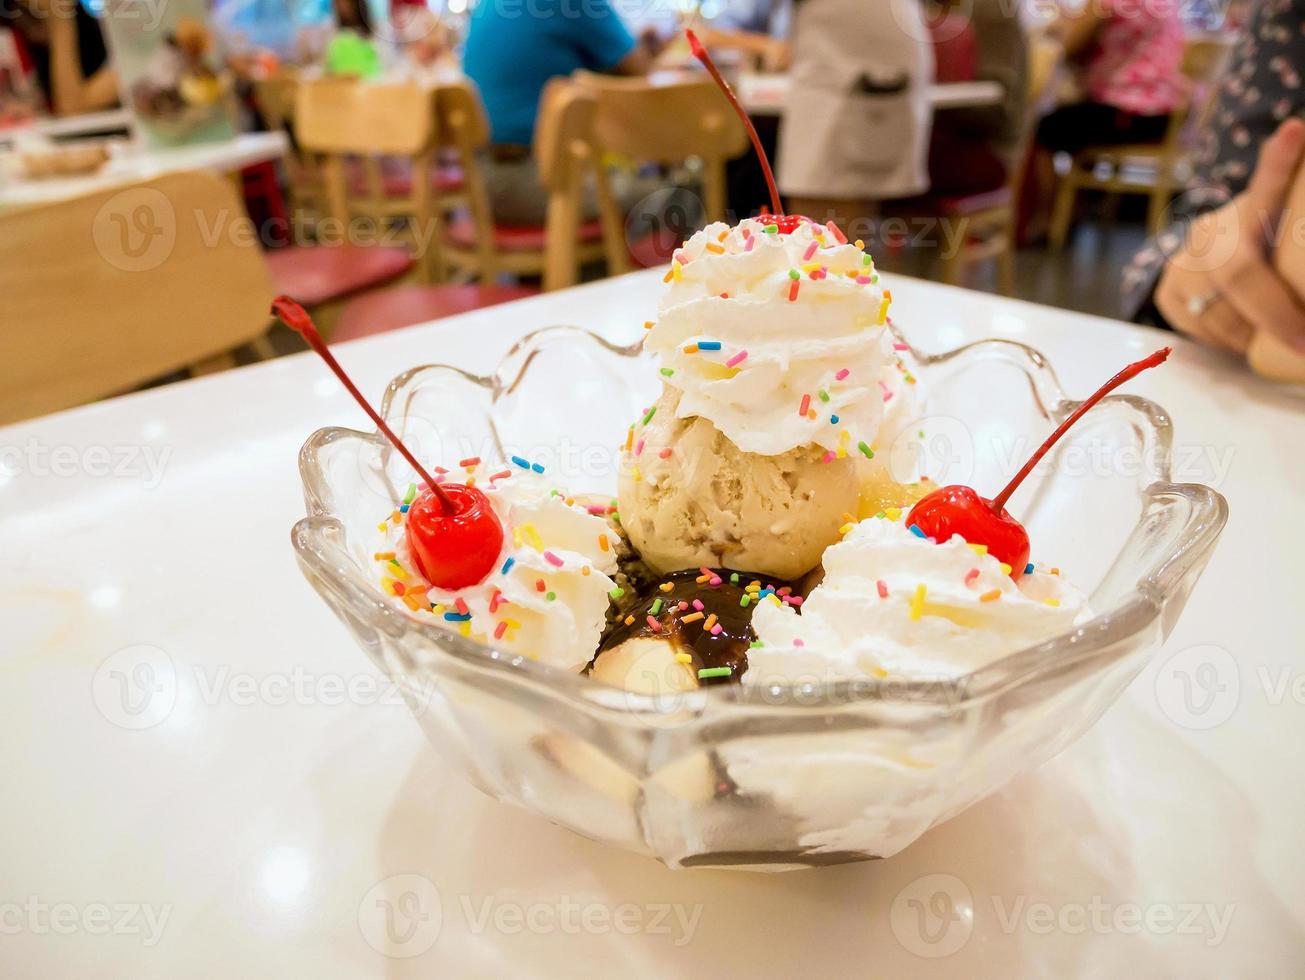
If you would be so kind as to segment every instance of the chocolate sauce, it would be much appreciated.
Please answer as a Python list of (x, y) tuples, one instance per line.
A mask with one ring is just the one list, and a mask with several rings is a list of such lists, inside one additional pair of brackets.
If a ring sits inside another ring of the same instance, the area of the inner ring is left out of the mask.
[[(737, 683), (747, 668), (747, 652), (756, 635), (751, 626), (752, 615), (760, 599), (757, 594), (771, 589), (782, 596), (794, 594), (791, 584), (728, 569), (712, 569), (710, 578), (700, 569), (677, 571), (658, 580), (632, 600), (620, 603), (608, 613), (608, 625), (598, 649), (599, 655), (634, 638), (663, 639), (677, 651), (691, 655), (693, 671), (729, 667), (729, 675), (699, 678), (701, 685)], [(760, 583), (760, 590), (747, 591), (752, 582)], [(706, 626), (709, 622), (722, 628), (714, 633)], [(649, 624), (650, 615), (658, 623), (658, 629)], [(747, 605), (741, 604), (745, 595), (749, 597)], [(720, 584), (711, 585), (714, 576)]]

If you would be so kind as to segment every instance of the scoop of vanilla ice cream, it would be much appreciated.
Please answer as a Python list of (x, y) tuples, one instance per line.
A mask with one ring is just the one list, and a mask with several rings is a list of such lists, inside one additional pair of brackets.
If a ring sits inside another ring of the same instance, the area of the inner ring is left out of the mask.
[(659, 573), (700, 566), (733, 568), (786, 580), (796, 579), (816, 565), (827, 547), (838, 540), (838, 530), (857, 510), (861, 484), (852, 455), (824, 461), (827, 452), (811, 445), (768, 456), (744, 453), (705, 417), (680, 418), (675, 409), (680, 393), (668, 387), (649, 423), (638, 430), (638, 440), (625, 458), (619, 475), (618, 498), (623, 529), (646, 563)]
[(676, 254), (669, 285), (644, 346), (659, 355), (669, 383), (683, 393), (676, 410), (680, 417), (707, 419), (742, 451), (771, 456), (814, 445), (830, 450), (874, 443), (884, 411), (883, 372), (892, 349), (884, 344), (887, 298), (868, 255), (826, 227), (805, 222), (789, 235), (766, 232), (768, 225), (750, 218), (733, 227), (716, 222), (694, 235)]
[(807, 596), (800, 610), (763, 601), (754, 614), (753, 626), (762, 645), (749, 651), (749, 667), (744, 683), (787, 685), (863, 677), (938, 679), (962, 676), (1014, 651), (1042, 642), (1070, 629), (1090, 616), (1083, 594), (1059, 575), (1037, 568), (1015, 581), (995, 558), (957, 536), (938, 544), (914, 534), (897, 515), (863, 520), (823, 556), (824, 581)]
[(419, 588), (427, 604), (410, 603), (408, 607), (421, 616), (429, 612), (442, 622), (473, 640), (577, 672), (591, 660), (602, 633), (616, 566), (616, 534), (601, 517), (557, 491), (547, 478), (528, 472), (515, 472), (511, 477), (480, 486), (503, 525), (505, 543), (492, 572), (479, 584), (453, 591), (431, 588), (416, 575), (402, 524), (387, 524), (386, 543), (396, 559), (381, 562), (387, 590), (394, 594), (393, 582), (398, 580), (407, 594)]

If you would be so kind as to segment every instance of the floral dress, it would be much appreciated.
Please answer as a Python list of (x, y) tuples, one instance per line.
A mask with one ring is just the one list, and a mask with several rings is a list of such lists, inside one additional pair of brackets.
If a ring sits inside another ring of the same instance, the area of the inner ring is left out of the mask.
[(1246, 187), (1261, 145), (1289, 116), (1305, 117), (1301, 73), (1305, 68), (1305, 0), (1261, 0), (1238, 42), (1223, 77), (1209, 126), (1203, 129), (1193, 155), (1194, 177), (1187, 190), (1173, 203), (1174, 222), (1153, 241), (1143, 248), (1124, 271), (1122, 287), (1124, 317), (1168, 327), (1152, 302), (1155, 285), (1167, 259), (1183, 246), (1189, 221), (1200, 214), (1226, 204)]

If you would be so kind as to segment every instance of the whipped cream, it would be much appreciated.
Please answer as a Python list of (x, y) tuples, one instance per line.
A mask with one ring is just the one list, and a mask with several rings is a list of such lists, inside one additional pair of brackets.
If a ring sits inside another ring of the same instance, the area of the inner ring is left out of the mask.
[(681, 392), (677, 416), (706, 418), (744, 452), (775, 456), (806, 445), (855, 452), (860, 444), (874, 446), (884, 412), (885, 391), (879, 382), (891, 380), (891, 343), (885, 343), (888, 294), (880, 287), (871, 257), (827, 227), (805, 222), (789, 235), (767, 232), (765, 223), (749, 218), (734, 227), (717, 222), (692, 236), (676, 254), (657, 320), (645, 339), (645, 348), (659, 354), (669, 384)]
[(763, 602), (754, 613), (753, 626), (762, 645), (751, 650), (745, 684), (789, 684), (865, 677), (935, 679), (961, 676), (1004, 656), (1067, 631), (1090, 616), (1084, 596), (1056, 572), (1036, 567), (1016, 581), (984, 548), (967, 544), (959, 534), (939, 544), (918, 536), (905, 527), (900, 511), (856, 523), (842, 541), (824, 552), (824, 581), (808, 595), (799, 615), (792, 607)]
[(493, 570), (481, 583), (455, 591), (433, 588), (421, 578), (410, 555), (402, 522), (385, 522), (386, 545), (377, 551), (384, 590), (400, 599), (415, 615), (428, 615), (477, 642), (542, 661), (563, 669), (578, 671), (588, 663), (599, 642), (614, 581), (617, 536), (604, 519), (555, 489), (549, 479), (527, 472), (514, 472), (511, 477), (480, 485), (504, 528), (504, 546)]

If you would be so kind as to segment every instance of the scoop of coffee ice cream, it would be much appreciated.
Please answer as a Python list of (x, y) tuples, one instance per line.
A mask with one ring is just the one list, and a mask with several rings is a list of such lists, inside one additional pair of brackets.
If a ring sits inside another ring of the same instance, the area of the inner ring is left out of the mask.
[(642, 426), (620, 472), (618, 496), (622, 525), (645, 562), (658, 573), (703, 566), (741, 568), (782, 579), (796, 579), (818, 564), (824, 550), (839, 539), (839, 528), (858, 512), (860, 481), (853, 454), (833, 459), (823, 447), (805, 446), (772, 457), (743, 452), (704, 417), (677, 418), (679, 392), (668, 385), (649, 424)]

